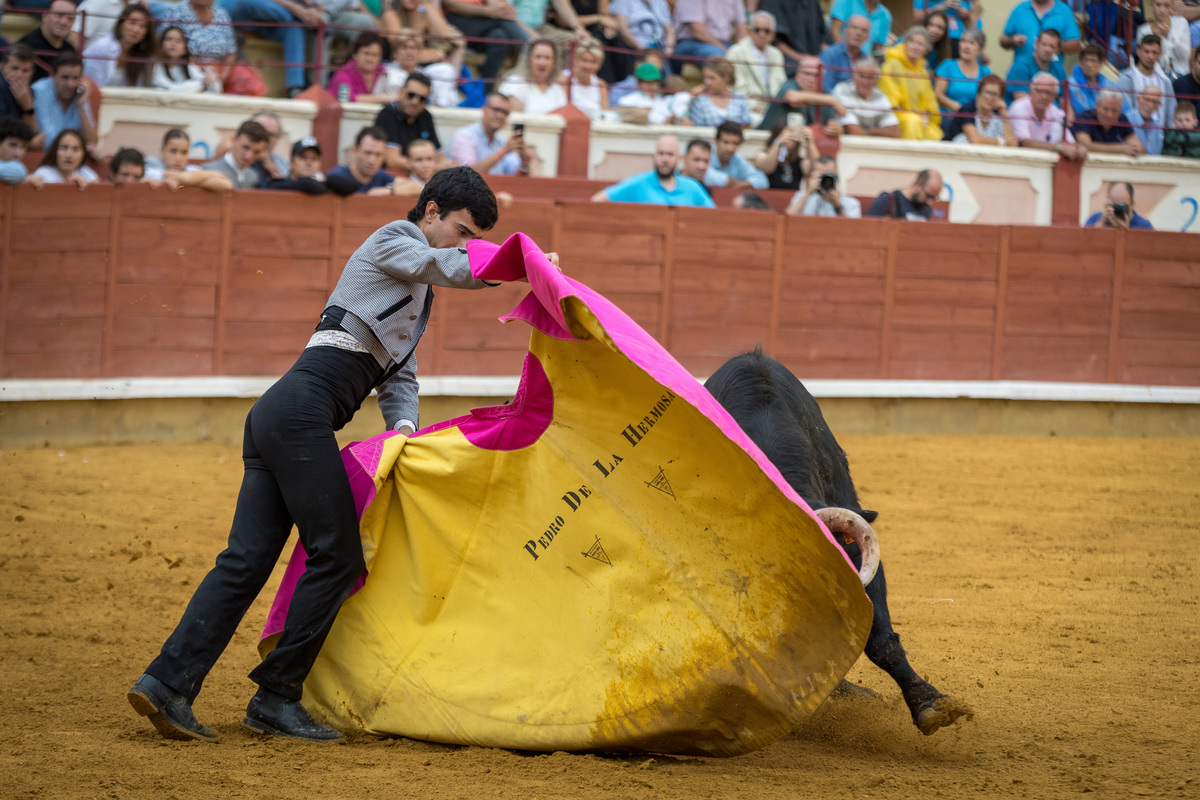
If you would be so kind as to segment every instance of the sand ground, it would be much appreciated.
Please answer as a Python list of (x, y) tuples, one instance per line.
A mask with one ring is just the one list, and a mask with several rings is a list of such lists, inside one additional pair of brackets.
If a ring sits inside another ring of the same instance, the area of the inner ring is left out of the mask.
[(1084, 792), (1111, 797), (1200, 797), (1198, 670), (1200, 662), (1200, 440), (895, 435), (841, 437), (866, 506), (881, 511), (877, 527), (888, 572), (892, 615), (915, 668), (935, 685), (974, 706), (975, 718), (925, 738), (912, 726), (895, 685), (863, 658), (848, 677), (881, 693), (879, 700), (831, 699), (800, 729), (758, 752), (731, 760), (521, 753), (352, 734), (345, 745), (319, 746), (257, 739), (239, 725), (253, 686), (245, 676), (257, 660), (254, 646), (281, 570), (252, 610), (195, 705), (199, 718), (219, 729), (219, 745), (165, 742), (126, 704), (125, 691), (156, 651), (224, 541), (240, 476), (239, 450), (226, 445), (130, 446), (2, 451), (0, 462), (0, 797), (97, 798), (640, 798), (648, 797), (767, 798), (1060, 797)]

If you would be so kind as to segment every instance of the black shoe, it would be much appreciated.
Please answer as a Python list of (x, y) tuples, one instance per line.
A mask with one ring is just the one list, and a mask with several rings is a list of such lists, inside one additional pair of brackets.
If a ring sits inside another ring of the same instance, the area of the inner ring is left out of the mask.
[(216, 742), (220, 738), (214, 730), (198, 722), (194, 716), (189, 701), (183, 696), (149, 674), (143, 674), (127, 694), (127, 699), (138, 714), (146, 716), (163, 737), (178, 740), (196, 739), (201, 741)]
[(243, 723), (247, 728), (261, 733), (314, 742), (330, 742), (341, 741), (343, 737), (339, 732), (315, 721), (298, 701), (290, 699), (264, 688), (260, 688), (248, 705)]

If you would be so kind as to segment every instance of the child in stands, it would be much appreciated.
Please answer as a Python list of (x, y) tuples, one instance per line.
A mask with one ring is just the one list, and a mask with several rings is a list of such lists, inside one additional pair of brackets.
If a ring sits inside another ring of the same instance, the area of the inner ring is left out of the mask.
[(1192, 158), (1200, 158), (1200, 132), (1197, 128), (1197, 112), (1195, 106), (1190, 102), (1184, 101), (1177, 104), (1174, 114), (1174, 127), (1164, 132), (1162, 155), (1167, 156), (1178, 156)]

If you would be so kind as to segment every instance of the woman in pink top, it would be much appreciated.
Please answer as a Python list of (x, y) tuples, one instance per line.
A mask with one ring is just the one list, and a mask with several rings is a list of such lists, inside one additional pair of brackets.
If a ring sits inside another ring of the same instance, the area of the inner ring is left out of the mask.
[(350, 60), (334, 74), (330, 82), (329, 90), (341, 103), (352, 102), (385, 103), (395, 100), (393, 96), (373, 93), (377, 82), (384, 73), (383, 61), (385, 41), (380, 34), (370, 31), (359, 33), (352, 46), (352, 54)]

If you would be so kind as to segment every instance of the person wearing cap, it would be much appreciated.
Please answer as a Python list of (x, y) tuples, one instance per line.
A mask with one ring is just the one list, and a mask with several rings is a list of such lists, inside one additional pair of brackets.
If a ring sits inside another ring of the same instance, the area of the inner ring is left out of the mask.
[(453, 136), (449, 150), (449, 158), (458, 164), (473, 167), (477, 172), (498, 175), (529, 175), (532, 157), (531, 149), (525, 146), (522, 131), (515, 131), (507, 138), (498, 133), (507, 122), (510, 112), (510, 103), (508, 97), (498, 92), (491, 92), (486, 97), (480, 121), (462, 127)]
[(308, 135), (294, 143), (291, 152), (288, 177), (269, 180), (263, 188), (274, 190), (292, 190), (314, 195), (324, 194), (329, 190), (321, 173), (321, 148), (317, 138)]
[(648, 61), (640, 63), (633, 72), (637, 82), (637, 90), (626, 93), (620, 97), (617, 107), (629, 111), (622, 111), (622, 118), (627, 122), (642, 122), (650, 124), (668, 124), (673, 121), (672, 96), (662, 94), (663, 72), (657, 65)]

